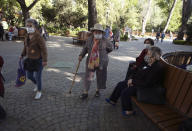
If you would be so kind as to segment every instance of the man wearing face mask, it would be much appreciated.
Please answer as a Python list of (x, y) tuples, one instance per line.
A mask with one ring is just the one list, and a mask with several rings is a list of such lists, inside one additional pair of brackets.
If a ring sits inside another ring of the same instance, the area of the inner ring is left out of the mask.
[(109, 61), (108, 57), (108, 53), (109, 53), (113, 50), (111, 42), (103, 36), (104, 32), (102, 25), (98, 24), (95, 24), (93, 28), (91, 28), (91, 30), (93, 34), (91, 37), (89, 37), (82, 51), (79, 56), (79, 60), (80, 62), (87, 53), (88, 53), (88, 56), (86, 62), (86, 71), (84, 81), (84, 90), (82, 94), (80, 96), (81, 99), (86, 99), (88, 96), (88, 91), (89, 89), (95, 73), (96, 73), (97, 81), (97, 87), (95, 95), (97, 97), (101, 96), (100, 95), (99, 89), (104, 89), (106, 88), (107, 72), (108, 61)]
[(127, 116), (135, 114), (135, 111), (133, 111), (131, 101), (131, 96), (132, 96), (136, 95), (137, 89), (138, 88), (154, 88), (158, 85), (161, 85), (162, 80), (163, 76), (163, 67), (160, 62), (161, 50), (160, 48), (154, 46), (149, 48), (147, 54), (144, 59), (147, 64), (147, 66), (142, 67), (144, 68), (139, 68), (139, 70), (135, 73), (131, 79), (129, 79), (127, 83), (123, 85), (117, 85), (114, 90), (111, 96), (107, 99), (105, 100), (110, 104), (115, 105), (116, 103), (120, 96), (121, 98), (122, 108), (123, 112), (122, 112), (124, 116)]
[(40, 34), (38, 30), (38, 24), (36, 20), (32, 19), (27, 19), (26, 22), (26, 26), (27, 34), (24, 41), (24, 48), (20, 58), (22, 59), (22, 58), (26, 56), (27, 57), (24, 61), (24, 67), (27, 72), (27, 76), (35, 85), (34, 92), (36, 92), (35, 99), (40, 99), (41, 97), (41, 93), (42, 85), (41, 80), (43, 67), (47, 65), (47, 50), (44, 39), (43, 38)]

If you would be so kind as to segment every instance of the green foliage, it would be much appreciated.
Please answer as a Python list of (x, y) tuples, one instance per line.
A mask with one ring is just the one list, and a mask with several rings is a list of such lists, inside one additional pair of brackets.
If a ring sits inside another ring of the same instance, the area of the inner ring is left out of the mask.
[(174, 40), (173, 43), (177, 45), (191, 45), (192, 47), (192, 42), (188, 42), (184, 40)]

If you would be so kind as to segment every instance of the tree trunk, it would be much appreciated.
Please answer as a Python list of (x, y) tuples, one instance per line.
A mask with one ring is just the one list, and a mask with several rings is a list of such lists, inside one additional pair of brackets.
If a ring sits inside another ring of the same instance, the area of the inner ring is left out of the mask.
[(147, 22), (149, 16), (152, 3), (152, 0), (149, 0), (148, 3), (148, 7), (146, 15), (143, 17), (142, 24), (142, 35), (144, 35), (146, 31), (145, 30)]
[(167, 29), (171, 19), (173, 12), (177, 2), (177, 0), (174, 0), (173, 4), (168, 17), (166, 25), (163, 31), (164, 32), (166, 32)]
[(19, 3), (22, 10), (22, 13), (24, 18), (23, 22), (25, 23), (26, 19), (30, 18), (29, 11), (29, 10), (33, 8), (34, 6), (39, 0), (35, 0), (27, 7), (25, 0), (17, 0), (18, 4)]
[(98, 23), (97, 22), (97, 15), (96, 4), (95, 0), (88, 0), (88, 29), (89, 31), (91, 27), (94, 27), (94, 24)]
[(180, 27), (177, 38), (179, 40), (183, 40), (184, 35), (184, 31), (186, 30), (187, 23), (191, 15), (192, 11), (192, 1), (190, 0), (183, 0), (183, 4), (182, 15), (182, 25)]

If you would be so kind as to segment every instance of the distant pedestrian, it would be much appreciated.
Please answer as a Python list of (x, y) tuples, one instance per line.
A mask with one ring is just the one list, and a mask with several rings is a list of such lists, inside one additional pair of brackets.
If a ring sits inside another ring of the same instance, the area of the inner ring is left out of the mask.
[(81, 99), (85, 99), (88, 97), (88, 93), (90, 86), (95, 74), (96, 74), (97, 80), (97, 87), (95, 95), (95, 97), (99, 97), (100, 95), (100, 89), (104, 89), (106, 88), (107, 74), (107, 68), (109, 59), (108, 57), (108, 53), (109, 53), (113, 50), (111, 42), (102, 35), (104, 35), (104, 31), (102, 25), (98, 24), (95, 24), (93, 29), (92, 27), (91, 30), (93, 33), (93, 35), (89, 37), (82, 51), (79, 56), (79, 60), (80, 62), (87, 53), (88, 53), (87, 59), (86, 62), (86, 71), (84, 81), (84, 90), (82, 94), (80, 96)]
[(41, 98), (42, 82), (42, 73), (43, 67), (47, 65), (47, 50), (45, 42), (43, 38), (40, 34), (38, 30), (38, 24), (36, 20), (32, 19), (27, 19), (26, 22), (27, 34), (24, 41), (24, 48), (20, 58), (27, 57), (24, 61), (24, 67), (27, 71), (27, 77), (37, 86), (33, 89), (36, 93), (35, 99), (39, 99)]
[(114, 40), (113, 45), (114, 43), (114, 49), (118, 49), (119, 48), (120, 34), (120, 30), (117, 28), (114, 35)]
[(159, 30), (156, 34), (156, 38), (157, 44), (159, 42), (160, 34)]
[(106, 28), (104, 32), (105, 32), (104, 36), (105, 38), (110, 40), (110, 27), (108, 26), (106, 26)]
[(162, 32), (161, 35), (161, 43), (162, 43), (165, 37), (165, 32)]

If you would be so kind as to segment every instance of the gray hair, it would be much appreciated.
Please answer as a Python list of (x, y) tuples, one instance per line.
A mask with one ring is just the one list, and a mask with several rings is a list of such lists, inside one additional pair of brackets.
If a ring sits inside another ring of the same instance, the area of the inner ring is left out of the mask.
[(160, 58), (162, 54), (162, 52), (160, 48), (155, 46), (153, 46), (148, 49), (151, 53), (151, 56), (155, 58), (156, 60), (160, 60)]
[(28, 23), (32, 23), (35, 27), (37, 30), (39, 27), (38, 22), (34, 19), (28, 18), (30, 19), (27, 19), (25, 23), (27, 24)]

